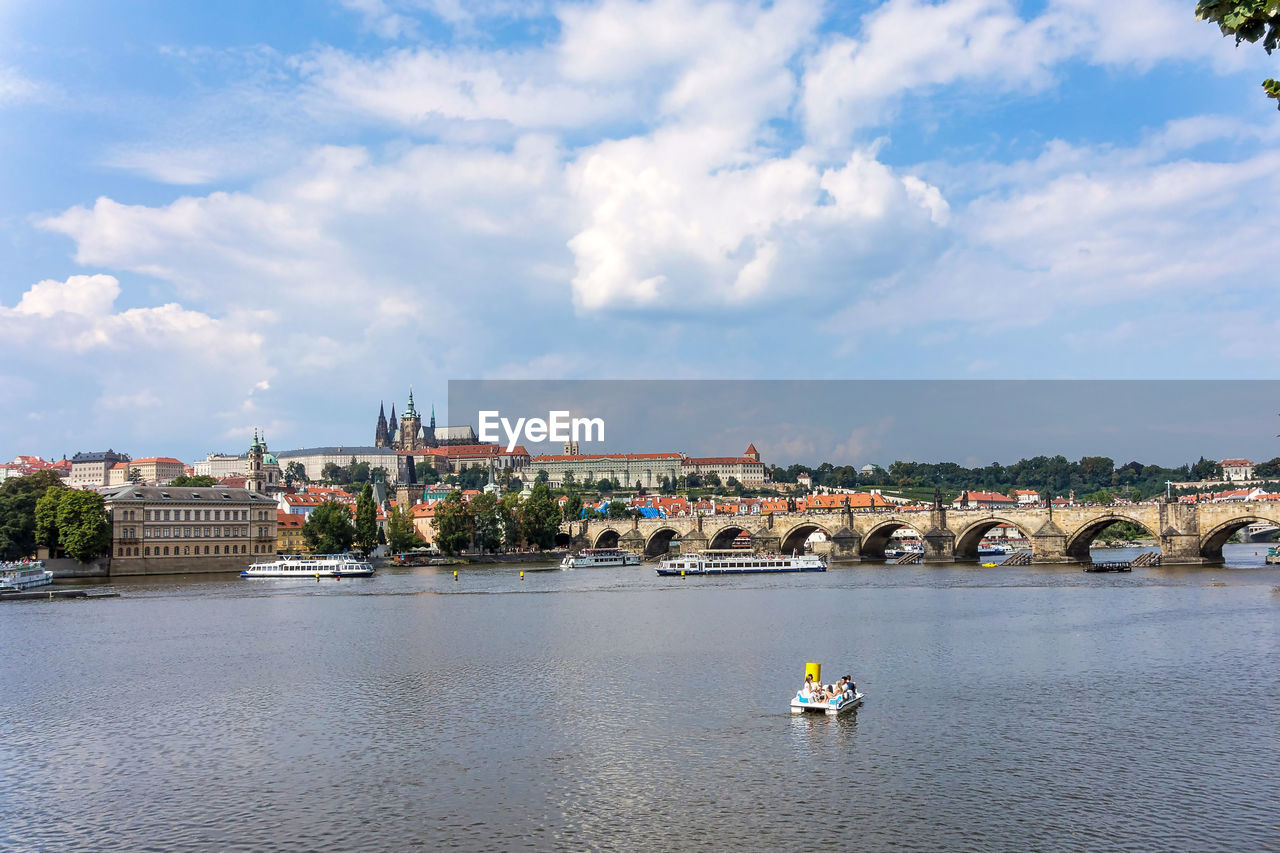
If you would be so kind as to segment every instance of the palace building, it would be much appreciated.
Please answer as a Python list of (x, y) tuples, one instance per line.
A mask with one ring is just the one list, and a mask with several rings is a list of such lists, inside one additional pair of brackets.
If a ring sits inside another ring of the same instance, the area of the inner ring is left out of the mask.
[(420, 415), (415, 408), (412, 389), (410, 389), (407, 408), (397, 421), (394, 403), (389, 418), (385, 415), (385, 407), (381, 405), (375, 429), (375, 447), (392, 449), (398, 451), (414, 451), (450, 445), (473, 445), (480, 442), (471, 426), (451, 426), (437, 427), (434, 406), (431, 407), (429, 422), (424, 426)]

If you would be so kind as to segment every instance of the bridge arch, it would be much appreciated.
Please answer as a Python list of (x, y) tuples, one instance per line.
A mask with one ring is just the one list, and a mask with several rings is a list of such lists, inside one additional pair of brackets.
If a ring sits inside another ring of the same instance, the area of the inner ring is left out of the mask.
[(753, 531), (739, 524), (727, 524), (714, 533), (710, 539), (707, 548), (712, 549), (727, 549), (732, 548), (737, 537), (742, 533), (747, 533), (749, 537)]
[(996, 517), (991, 517), (974, 522), (956, 536), (954, 552), (957, 560), (964, 561), (977, 560), (979, 547), (982, 539), (993, 529), (1002, 524), (1006, 524), (1017, 529), (1027, 538), (1029, 548), (1031, 540), (1031, 532), (1021, 525), (1006, 518)]
[(555, 534), (554, 542), (556, 548), (565, 548), (569, 546), (572, 540), (571, 536), (568, 532), (561, 530)]
[(1224, 544), (1237, 532), (1252, 524), (1262, 522), (1277, 524), (1276, 520), (1254, 515), (1248, 515), (1230, 519), (1220, 523), (1201, 535), (1200, 548), (1200, 555), (1210, 562), (1219, 562), (1223, 561), (1222, 549)]
[(655, 529), (646, 539), (643, 554), (647, 557), (659, 557), (667, 554), (672, 539), (681, 537), (680, 533), (672, 527), (665, 526)]
[(1078, 562), (1085, 563), (1092, 562), (1090, 547), (1095, 538), (1106, 528), (1119, 521), (1131, 523), (1141, 528), (1158, 541), (1160, 532), (1153, 530), (1146, 524), (1131, 516), (1111, 513), (1086, 522), (1067, 537), (1064, 551), (1068, 557)]
[(596, 548), (614, 548), (618, 547), (620, 536), (619, 531), (611, 527), (603, 529), (597, 533), (591, 547)]
[(804, 521), (794, 525), (781, 536), (780, 554), (802, 553), (806, 542), (813, 533), (822, 532), (829, 540), (833, 538), (833, 533), (827, 526), (809, 521)]
[(918, 526), (901, 519), (890, 519), (877, 524), (870, 529), (864, 537), (862, 543), (862, 557), (877, 560), (884, 560), (886, 547), (895, 531), (904, 528), (908, 528), (916, 532), (923, 543), (923, 533)]

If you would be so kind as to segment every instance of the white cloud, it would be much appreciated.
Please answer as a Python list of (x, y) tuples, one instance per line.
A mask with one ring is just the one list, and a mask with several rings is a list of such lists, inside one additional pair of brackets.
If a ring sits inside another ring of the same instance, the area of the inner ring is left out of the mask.
[(39, 88), (35, 83), (24, 76), (16, 69), (0, 64), (0, 106), (11, 103), (29, 100), (38, 94)]

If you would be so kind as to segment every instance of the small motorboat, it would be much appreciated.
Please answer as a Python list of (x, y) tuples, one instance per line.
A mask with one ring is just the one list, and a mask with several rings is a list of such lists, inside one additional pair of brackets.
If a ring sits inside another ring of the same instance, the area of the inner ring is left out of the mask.
[(838, 715), (851, 710), (861, 704), (866, 694), (860, 691), (851, 694), (847, 692), (835, 698), (826, 701), (804, 698), (801, 692), (797, 692), (790, 703), (790, 710), (792, 714), (800, 714), (806, 712), (823, 713), (830, 716)]

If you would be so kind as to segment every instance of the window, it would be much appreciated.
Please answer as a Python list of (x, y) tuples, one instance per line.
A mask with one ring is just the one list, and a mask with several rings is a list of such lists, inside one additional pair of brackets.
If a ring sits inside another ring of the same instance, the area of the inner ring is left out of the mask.
[(204, 554), (207, 555), (211, 552), (208, 545), (204, 545)]
[(190, 555), (190, 546), (184, 546), (183, 550), (183, 554), (186, 555)]
[(164, 546), (163, 552), (164, 550), (164, 556), (168, 556), (169, 554), (169, 546)]
[(169, 538), (170, 534), (170, 528), (166, 527), (165, 528), (161, 528), (162, 532), (162, 536), (165, 538)]
[(151, 550), (150, 546), (148, 546), (144, 548), (144, 556), (151, 556)]

